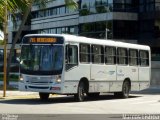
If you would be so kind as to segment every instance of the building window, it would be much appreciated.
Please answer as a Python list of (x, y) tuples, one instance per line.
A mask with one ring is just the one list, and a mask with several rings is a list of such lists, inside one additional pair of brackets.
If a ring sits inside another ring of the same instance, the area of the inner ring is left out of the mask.
[(51, 33), (54, 34), (56, 34), (56, 29), (52, 28), (54, 29), (51, 29)]
[(37, 11), (32, 13), (33, 14), (33, 18), (38, 18), (51, 16), (65, 14), (72, 13), (77, 11), (77, 9), (67, 8), (69, 7), (63, 6), (58, 6), (60, 7), (48, 8), (44, 10)]
[(141, 51), (139, 52), (140, 62), (140, 66), (149, 66), (149, 52), (147, 51)]
[(57, 28), (57, 34), (61, 34), (62, 32), (62, 28)]
[(124, 10), (125, 8), (125, 0), (114, 0), (114, 10), (116, 11), (120, 10)]
[(64, 26), (62, 29), (62, 33), (66, 33), (66, 28)]
[(117, 51), (118, 57), (117, 62), (118, 60), (118, 64), (123, 65), (127, 65), (128, 63), (128, 53), (126, 48), (118, 48)]
[(111, 4), (113, 3), (112, 0), (82, 0), (81, 5), (80, 15), (85, 16), (86, 15), (98, 13), (104, 13), (109, 12), (113, 9), (111, 7), (112, 5)]
[(104, 50), (103, 46), (97, 45), (92, 45), (92, 62), (96, 64), (99, 64), (104, 63)]
[(53, 34), (60, 34), (64, 33), (73, 34), (77, 34), (78, 30), (77, 31), (78, 27), (76, 26), (67, 26), (67, 27), (53, 28), (46, 29), (42, 29), (37, 31), (38, 34), (44, 34), (48, 33)]
[(129, 65), (132, 66), (137, 66), (138, 64), (138, 50), (130, 49), (129, 52)]
[(80, 29), (79, 34), (82, 36), (90, 37), (91, 38), (95, 38), (102, 39), (106, 38), (106, 28), (107, 30), (107, 37), (108, 39), (112, 39), (112, 21), (103, 21), (99, 22), (95, 22), (91, 23), (80, 24)]
[(114, 47), (105, 47), (105, 63), (108, 64), (116, 64), (116, 48)]
[(59, 10), (59, 14), (65, 14), (65, 7), (60, 7)]
[(80, 62), (87, 63), (91, 62), (90, 61), (90, 45), (84, 44), (80, 44)]
[(68, 30), (69, 34), (75, 34), (75, 27), (73, 26), (74, 27), (69, 27), (69, 32)]

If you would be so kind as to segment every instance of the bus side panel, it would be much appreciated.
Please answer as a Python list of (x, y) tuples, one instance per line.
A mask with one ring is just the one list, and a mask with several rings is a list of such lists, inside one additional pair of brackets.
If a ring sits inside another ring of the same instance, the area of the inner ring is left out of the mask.
[(128, 72), (128, 77), (131, 81), (131, 91), (138, 91), (139, 89), (139, 80), (138, 75), (139, 77), (138, 73), (139, 69), (138, 70), (138, 66), (130, 66), (130, 68)]
[(125, 79), (129, 79), (131, 82), (131, 90), (139, 90), (139, 86), (138, 75), (138, 67), (126, 66), (117, 66), (117, 82), (118, 80), (120, 85), (121, 83), (121, 88), (119, 84), (118, 89), (121, 90), (122, 90), (122, 86)]
[(109, 92), (109, 88), (110, 82), (115, 82), (116, 80), (116, 66), (104, 65), (100, 65), (92, 64), (91, 67), (91, 80), (94, 81), (95, 92)]
[(87, 65), (82, 65), (76, 66), (66, 71), (65, 70), (64, 83), (63, 93), (72, 93), (70, 94), (74, 93), (77, 93), (77, 90), (79, 82), (81, 78), (88, 78), (86, 79), (90, 80), (90, 64), (85, 64)]
[(148, 88), (150, 84), (150, 67), (139, 67), (139, 76), (140, 90), (142, 90)]

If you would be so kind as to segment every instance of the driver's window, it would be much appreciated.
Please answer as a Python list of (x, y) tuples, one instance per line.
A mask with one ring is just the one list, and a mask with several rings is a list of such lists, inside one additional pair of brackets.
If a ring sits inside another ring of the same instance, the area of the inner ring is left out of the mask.
[(66, 48), (66, 70), (67, 70), (73, 67), (78, 65), (78, 47), (75, 45), (67, 45)]

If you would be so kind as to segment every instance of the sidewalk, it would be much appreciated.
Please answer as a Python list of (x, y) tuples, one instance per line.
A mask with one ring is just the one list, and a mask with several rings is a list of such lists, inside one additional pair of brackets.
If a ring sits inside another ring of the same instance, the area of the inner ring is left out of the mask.
[[(21, 96), (27, 96), (34, 95), (38, 95), (38, 93), (34, 92), (28, 92), (14, 91), (6, 91), (6, 97), (10, 97)], [(1, 89), (0, 94), (0, 98), (3, 97), (3, 91)]]

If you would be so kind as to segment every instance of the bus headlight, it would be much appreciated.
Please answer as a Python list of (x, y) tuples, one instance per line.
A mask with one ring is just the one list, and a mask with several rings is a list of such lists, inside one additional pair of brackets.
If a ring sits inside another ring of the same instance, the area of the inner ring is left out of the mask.
[(55, 82), (57, 83), (61, 83), (61, 75), (56, 75), (56, 77), (54, 78), (56, 78)]

